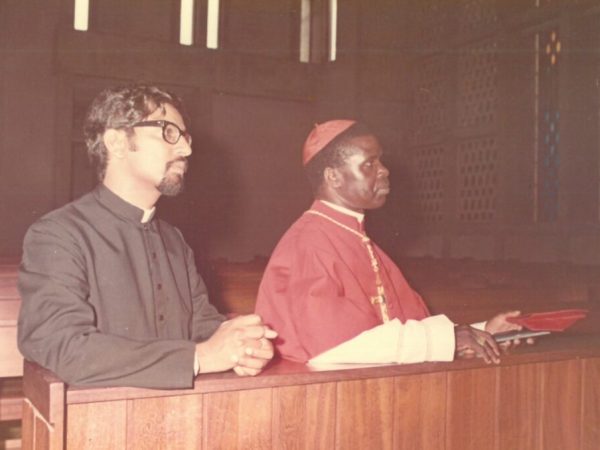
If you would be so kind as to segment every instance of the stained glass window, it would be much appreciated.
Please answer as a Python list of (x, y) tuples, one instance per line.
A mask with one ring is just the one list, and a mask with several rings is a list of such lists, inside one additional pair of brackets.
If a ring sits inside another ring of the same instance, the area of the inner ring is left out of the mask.
[(537, 203), (537, 220), (544, 222), (551, 222), (557, 220), (559, 199), (560, 135), (559, 88), (558, 86), (561, 43), (558, 30), (550, 30), (539, 34), (538, 68), (537, 81), (538, 86), (537, 105), (538, 116), (537, 125), (536, 185)]

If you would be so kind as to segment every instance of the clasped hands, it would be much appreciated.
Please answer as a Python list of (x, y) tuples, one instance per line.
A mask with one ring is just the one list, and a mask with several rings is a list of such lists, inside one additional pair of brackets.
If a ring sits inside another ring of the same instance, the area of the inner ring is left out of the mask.
[(196, 354), (199, 364), (199, 373), (221, 372), (232, 369), (240, 376), (254, 376), (261, 372), (274, 354), (273, 346), (271, 339), (277, 337), (277, 333), (264, 324), (259, 316), (254, 314), (237, 317), (222, 323), (213, 335), (207, 340), (196, 345)]
[[(500, 363), (501, 348), (506, 349), (512, 346), (519, 345), (519, 340), (508, 341), (499, 345), (494, 339), (492, 335), (498, 333), (509, 331), (522, 329), (522, 326), (506, 321), (510, 317), (515, 317), (520, 315), (520, 311), (508, 311), (510, 312), (501, 313), (486, 322), (485, 331), (478, 330), (468, 325), (458, 325), (455, 329), (456, 354), (460, 357), (471, 357), (475, 356), (483, 358), (486, 363)], [(533, 343), (533, 339), (528, 339), (527, 343)]]

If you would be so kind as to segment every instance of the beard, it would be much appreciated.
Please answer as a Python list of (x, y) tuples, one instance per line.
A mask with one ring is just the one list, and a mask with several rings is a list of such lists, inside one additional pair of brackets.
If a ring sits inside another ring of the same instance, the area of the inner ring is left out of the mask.
[(182, 192), (184, 188), (184, 179), (183, 175), (169, 173), (169, 170), (172, 165), (176, 163), (183, 163), (185, 167), (184, 168), (184, 173), (187, 169), (187, 162), (183, 157), (178, 159), (167, 163), (165, 171), (165, 176), (161, 180), (157, 188), (159, 192), (163, 195), (168, 196), (175, 196)]
[(162, 179), (157, 187), (158, 191), (163, 195), (168, 196), (175, 196), (182, 192), (184, 187), (184, 181), (182, 176), (176, 175), (166, 176)]

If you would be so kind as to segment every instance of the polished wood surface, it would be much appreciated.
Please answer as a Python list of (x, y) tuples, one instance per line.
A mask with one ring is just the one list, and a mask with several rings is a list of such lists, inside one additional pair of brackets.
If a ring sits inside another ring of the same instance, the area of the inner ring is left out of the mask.
[(273, 448), (292, 449), (334, 448), (335, 440), (336, 391), (336, 382), (303, 385), (278, 387), (273, 389)]
[(498, 404), (496, 400), (499, 371), (491, 368), (485, 368), (453, 372), (449, 373), (447, 379), (447, 402), (446, 441), (448, 448), (459, 449), (472, 449), (493, 448), (494, 442), (499, 431), (496, 425), (496, 417)]
[(42, 369), (34, 364), (24, 364), (24, 379), (28, 381), (23, 383), (24, 397), (22, 423), (22, 449), (41, 449), (48, 448), (55, 449), (64, 448), (64, 435), (65, 423), (71, 416), (66, 413), (65, 395), (66, 387), (64, 383), (48, 370)]
[(22, 387), (23, 359), (17, 347), (17, 323), (20, 300), (17, 288), (17, 282), (18, 262), (14, 259), (0, 259), (0, 266), (0, 448), (20, 448), (20, 440), (11, 436), (15, 434), (11, 430), (15, 427), (14, 423), (22, 417), (23, 392)]
[(0, 422), (5, 421), (18, 420), (21, 416), (22, 400), (23, 396), (22, 383), (22, 379), (19, 377), (15, 378), (0, 378)]
[[(23, 407), (21, 383), (22, 359), (16, 347), (16, 326), (20, 299), (16, 287), (18, 264), (0, 264), (0, 377), (12, 376), (0, 391), (0, 420), (23, 418), (23, 448), (93, 448), (95, 443), (104, 448), (375, 448), (558, 448), (576, 445), (582, 448), (596, 448), (599, 441), (599, 363), (593, 359), (597, 347), (585, 345), (575, 337), (541, 339), (534, 348), (524, 348), (505, 358), (500, 367), (483, 367), (479, 361), (457, 361), (449, 365), (440, 363), (317, 371), (289, 362), (277, 362), (259, 377), (242, 379), (231, 373), (201, 376), (193, 390), (161, 391), (127, 388), (89, 389), (73, 387), (65, 391), (64, 384), (44, 371)], [(526, 305), (520, 309), (530, 311), (564, 307), (585, 307), (591, 310), (589, 318), (575, 325), (573, 332), (590, 333), (598, 328), (598, 306), (594, 292), (594, 271), (565, 266), (558, 269), (543, 265), (527, 265), (529, 276), (524, 278), (518, 265), (509, 271), (507, 265), (485, 264), (404, 261), (408, 274), (420, 285), (433, 310), (449, 311), (454, 321), (475, 321), (499, 310)], [(257, 260), (247, 263), (220, 263), (217, 271), (221, 310), (228, 313), (251, 313), (265, 261)], [(592, 401), (571, 401), (578, 390), (589, 392)], [(585, 367), (573, 360), (575, 354), (584, 359)], [(547, 398), (550, 388), (560, 391), (555, 397)], [(478, 404), (495, 405), (483, 411)], [(567, 427), (553, 425), (563, 419)], [(66, 433), (57, 432), (66, 424)], [(558, 408), (567, 400), (570, 406)]]
[(583, 405), (582, 420), (582, 437), (581, 448), (585, 450), (597, 449), (600, 442), (600, 359), (584, 360), (584, 370), (582, 382), (582, 390), (588, 399), (596, 399), (596, 401), (585, 401)]
[[(540, 448), (541, 442), (538, 424), (541, 417), (542, 407), (542, 385), (537, 381), (542, 379), (542, 367), (539, 363), (514, 366), (502, 367), (499, 376), (499, 392), (498, 427), (500, 431), (498, 442), (499, 448), (526, 450)], [(520, 386), (531, 386), (526, 390), (522, 390)], [(519, 408), (514, 408), (513, 405), (519, 405)], [(503, 430), (511, 430), (504, 433)]]
[(6, 262), (0, 263), (0, 378), (5, 377), (17, 377), (22, 375), (22, 357), (17, 348), (17, 325), (18, 313), (20, 305), (20, 298), (17, 288), (17, 280), (18, 264), (15, 262)]
[[(55, 386), (59, 381), (48, 371), (30, 363), (26, 363), (25, 380), (26, 405), (33, 406), (33, 417), (25, 412), (23, 426), (23, 448), (180, 448), (201, 449), (224, 448), (262, 449), (275, 448), (397, 449), (408, 448), (446, 449), (512, 449), (593, 448), (597, 444), (600, 403), (600, 337), (563, 335), (541, 338), (536, 345), (519, 348), (504, 357), (500, 365), (489, 366), (476, 359), (443, 363), (379, 366), (316, 371), (304, 365), (278, 360), (258, 377), (241, 378), (231, 373), (198, 376), (193, 389), (172, 391), (128, 388), (99, 388), (71, 387), (62, 391)], [(56, 403), (61, 401), (64, 408), (61, 425), (60, 406)]]
[(542, 372), (541, 382), (545, 393), (542, 404), (542, 448), (551, 450), (570, 449), (580, 448), (582, 399), (581, 394), (581, 380), (583, 369), (581, 362), (576, 360), (552, 362), (546, 365)]
[[(13, 377), (22, 374), (22, 358), (16, 347), (16, 326), (20, 299), (16, 287), (17, 263), (0, 265), (0, 377), (11, 376), (12, 389), (0, 389), (0, 420), (15, 420), (23, 414), (23, 448), (376, 448), (495, 448), (502, 449), (575, 448), (595, 449), (600, 441), (599, 370), (594, 348), (572, 339), (541, 339), (534, 348), (524, 348), (505, 358), (500, 367), (482, 367), (480, 361), (458, 361), (448, 365), (438, 363), (312, 372), (302, 365), (286, 362), (275, 363), (260, 377), (241, 379), (231, 373), (202, 376), (192, 391), (156, 391), (126, 388), (97, 389), (65, 388), (61, 382), (46, 373), (23, 407), (20, 379)], [(575, 325), (573, 332), (596, 333), (600, 320), (595, 269), (560, 266), (408, 260), (401, 263), (410, 281), (421, 291), (434, 312), (445, 311), (457, 322), (469, 322), (486, 318), (498, 311), (519, 307), (523, 312), (583, 306), (591, 311), (587, 319)], [(220, 263), (217, 267), (217, 303), (225, 313), (251, 313), (265, 261), (257, 260), (247, 263)], [(588, 400), (576, 402), (578, 390), (586, 393)], [(549, 396), (549, 388), (559, 391), (555, 397)], [(574, 355), (585, 359), (581, 368)], [(59, 432), (67, 424), (66, 434)]]
[(447, 374), (442, 372), (399, 377), (395, 379), (395, 398), (394, 409), (395, 413), (394, 428), (394, 442), (397, 448), (445, 449), (445, 431), (447, 395)]

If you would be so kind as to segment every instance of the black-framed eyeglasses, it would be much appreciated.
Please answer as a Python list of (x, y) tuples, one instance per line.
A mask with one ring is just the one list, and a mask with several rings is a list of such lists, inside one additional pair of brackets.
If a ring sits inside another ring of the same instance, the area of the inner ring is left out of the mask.
[(162, 127), (162, 136), (165, 141), (170, 144), (176, 144), (182, 136), (190, 146), (192, 142), (192, 136), (186, 131), (181, 129), (174, 123), (169, 121), (163, 120), (152, 120), (150, 121), (144, 121), (133, 124), (132, 127)]

